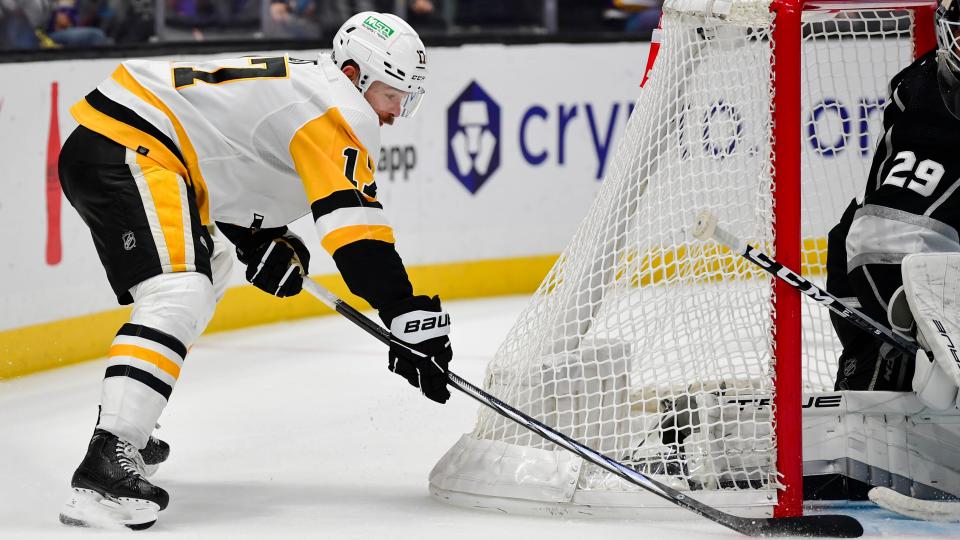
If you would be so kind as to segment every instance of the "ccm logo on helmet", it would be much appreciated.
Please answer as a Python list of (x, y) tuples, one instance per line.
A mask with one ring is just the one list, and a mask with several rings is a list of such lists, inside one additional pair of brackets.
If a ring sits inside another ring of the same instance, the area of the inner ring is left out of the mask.
[(408, 321), (405, 325), (404, 329), (404, 333), (412, 333), (429, 330), (436, 328), (442, 328), (450, 325), (450, 317), (448, 313), (444, 313), (439, 315), (415, 320)]

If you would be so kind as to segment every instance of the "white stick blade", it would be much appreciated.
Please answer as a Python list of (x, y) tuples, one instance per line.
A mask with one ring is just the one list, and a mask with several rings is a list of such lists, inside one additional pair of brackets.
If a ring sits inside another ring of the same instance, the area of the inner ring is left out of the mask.
[(884, 508), (897, 513), (925, 521), (952, 522), (960, 522), (960, 501), (939, 501), (923, 500), (910, 497), (885, 487), (875, 487), (868, 492), (868, 497), (875, 503)]

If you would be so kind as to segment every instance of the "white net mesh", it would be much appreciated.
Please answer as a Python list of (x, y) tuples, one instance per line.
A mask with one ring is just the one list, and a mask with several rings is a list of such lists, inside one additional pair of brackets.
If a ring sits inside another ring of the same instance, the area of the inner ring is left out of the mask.
[[(697, 15), (697, 0), (667, 2), (662, 23), (662, 47), (601, 190), (577, 232), (520, 317), (489, 366), (484, 384), (488, 391), (551, 426), (628, 465), (676, 480), (673, 484), (688, 489), (750, 489), (776, 485), (774, 424), (768, 400), (773, 397), (773, 289), (769, 277), (715, 244), (695, 240), (690, 233), (697, 211), (711, 210), (725, 229), (772, 254), (776, 231), (772, 152), (772, 30), (775, 23), (767, 2), (710, 3), (716, 17)], [(802, 206), (803, 272), (823, 284), (827, 233), (850, 200), (862, 191), (879, 131), (887, 80), (912, 60), (909, 11), (852, 11), (804, 14), (802, 116), (804, 123)], [(825, 309), (803, 304), (805, 390), (832, 389), (839, 349)], [(481, 408), (473, 438), (547, 450), (553, 445), (492, 412)], [(577, 482), (580, 490), (632, 489), (594, 466), (584, 466)]]

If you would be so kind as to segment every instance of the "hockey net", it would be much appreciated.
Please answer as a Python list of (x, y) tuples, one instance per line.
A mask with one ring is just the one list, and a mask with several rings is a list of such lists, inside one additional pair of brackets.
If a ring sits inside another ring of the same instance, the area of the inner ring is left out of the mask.
[[(723, 227), (824, 285), (827, 234), (852, 198), (861, 194), (880, 134), (889, 78), (933, 45), (932, 3), (797, 2), (669, 0), (664, 5), (659, 50), (613, 162), (590, 211), (488, 366), (484, 383), (490, 393), (585, 444), (707, 502), (745, 514), (770, 515), (789, 487), (796, 489), (801, 450), (798, 435), (801, 391), (832, 390), (840, 349), (825, 309), (807, 303), (722, 247), (694, 239), (690, 233), (697, 211), (712, 210)], [(662, 505), (662, 501), (573, 456), (489, 410), (481, 409), (474, 432), (464, 436), (439, 462), (429, 478), (433, 495), (458, 504), (521, 511), (603, 513)]]

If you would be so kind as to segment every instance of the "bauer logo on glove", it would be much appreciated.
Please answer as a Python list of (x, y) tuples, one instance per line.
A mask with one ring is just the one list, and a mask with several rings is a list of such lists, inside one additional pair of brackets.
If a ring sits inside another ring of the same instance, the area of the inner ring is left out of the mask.
[(450, 329), (450, 316), (441, 308), (439, 297), (414, 296), (380, 310), (380, 316), (395, 338), (407, 344), (421, 356), (414, 354), (400, 346), (391, 345), (388, 360), (388, 368), (403, 377), (413, 386), (419, 388), (426, 397), (439, 403), (444, 403), (451, 397), (447, 387), (448, 377), (448, 365), (452, 358), (452, 351), (448, 337)]
[(391, 332), (397, 337), (408, 343), (417, 344), (432, 338), (449, 334), (450, 316), (446, 313), (437, 313), (420, 310), (406, 313), (396, 317), (391, 324)]

